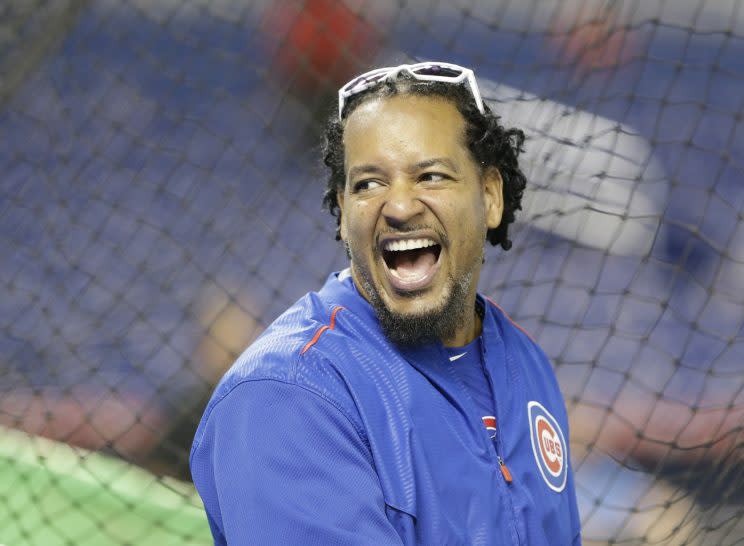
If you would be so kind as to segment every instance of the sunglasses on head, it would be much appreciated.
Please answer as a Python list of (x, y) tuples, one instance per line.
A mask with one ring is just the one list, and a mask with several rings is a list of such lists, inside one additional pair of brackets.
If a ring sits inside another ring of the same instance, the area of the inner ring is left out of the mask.
[(405, 64), (393, 67), (378, 68), (355, 77), (339, 89), (339, 120), (342, 119), (343, 110), (349, 98), (366, 90), (387, 79), (393, 80), (402, 72), (406, 72), (415, 79), (421, 81), (443, 82), (457, 85), (466, 82), (480, 113), (484, 113), (483, 103), (473, 71), (458, 65), (441, 62), (424, 62), (413, 64)]

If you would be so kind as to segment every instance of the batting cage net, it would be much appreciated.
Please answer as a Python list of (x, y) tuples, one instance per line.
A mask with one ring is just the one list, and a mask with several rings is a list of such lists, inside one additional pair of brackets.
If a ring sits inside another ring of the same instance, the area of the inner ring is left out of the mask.
[(528, 136), (523, 162), (529, 185), (509, 250), (489, 249), (480, 287), (536, 338), (553, 362), (568, 408), (584, 544), (734, 545), (744, 543), (744, 119), (744, 2), (737, 0), (484, 0), (432, 1), (294, 0), (4, 0), (0, 10), (0, 545), (209, 544), (210, 536), (203, 510), (189, 480), (188, 452), (199, 417), (215, 384), (237, 355), (283, 310), (347, 263), (331, 216), (320, 207), (326, 177), (319, 154), (320, 126), (333, 107), (334, 91), (352, 75), (372, 67), (435, 59), (474, 67), (486, 100), (508, 125), (521, 127)]

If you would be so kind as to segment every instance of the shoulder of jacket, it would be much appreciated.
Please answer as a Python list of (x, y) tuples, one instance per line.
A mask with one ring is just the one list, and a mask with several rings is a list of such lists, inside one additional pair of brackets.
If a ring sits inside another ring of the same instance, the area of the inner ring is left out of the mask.
[(338, 377), (328, 351), (315, 350), (322, 338), (336, 328), (336, 315), (344, 308), (326, 303), (314, 292), (303, 297), (274, 321), (238, 358), (218, 383), (207, 407), (207, 411), (235, 389), (239, 384), (250, 381), (272, 380), (287, 384), (294, 384), (317, 393), (325, 398), (337, 397), (336, 405), (344, 407), (348, 404), (340, 385), (343, 381)]
[(248, 379), (274, 379), (291, 383), (295, 378), (298, 364), (318, 355), (309, 350), (316, 345), (325, 332), (335, 328), (336, 315), (342, 308), (325, 302), (315, 293), (309, 293), (299, 300), (276, 319), (237, 359), (222, 379), (218, 388), (230, 389), (232, 384)]
[(514, 320), (510, 316), (506, 311), (502, 308), (491, 298), (484, 296), (486, 302), (492, 310), (497, 320), (502, 327), (507, 327), (516, 331), (527, 338), (532, 345), (537, 346), (537, 344), (533, 336), (524, 328)]

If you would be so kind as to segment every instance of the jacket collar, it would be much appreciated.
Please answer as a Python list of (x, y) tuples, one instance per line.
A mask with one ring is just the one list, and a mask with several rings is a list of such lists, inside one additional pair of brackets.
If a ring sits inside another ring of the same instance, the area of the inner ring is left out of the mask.
[[(350, 267), (341, 271), (332, 273), (328, 278), (320, 293), (323, 298), (334, 306), (342, 306), (354, 314), (364, 319), (365, 323), (374, 325), (379, 329), (379, 324), (374, 310), (367, 300), (359, 293), (352, 279)], [(482, 324), (482, 345), (484, 352), (488, 352), (489, 346), (500, 345), (501, 336), (495, 309), (481, 294), (477, 294), (477, 305), (483, 309)], [(426, 345), (413, 347), (398, 347), (399, 352), (410, 362), (416, 366), (416, 362), (441, 362), (446, 361), (447, 357), (445, 349), (441, 343), (437, 341)]]

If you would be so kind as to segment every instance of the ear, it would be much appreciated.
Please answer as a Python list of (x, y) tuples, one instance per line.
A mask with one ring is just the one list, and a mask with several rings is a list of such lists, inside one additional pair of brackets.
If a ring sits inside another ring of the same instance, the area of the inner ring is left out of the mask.
[(493, 229), (498, 227), (501, 223), (503, 211), (503, 180), (499, 171), (496, 167), (489, 167), (485, 172), (483, 178), (485, 206), (486, 212), (486, 222), (488, 229)]
[(339, 207), (340, 211), (339, 226), (339, 233), (342, 241), (346, 241), (346, 231), (344, 209), (344, 188), (336, 192), (337, 200)]

